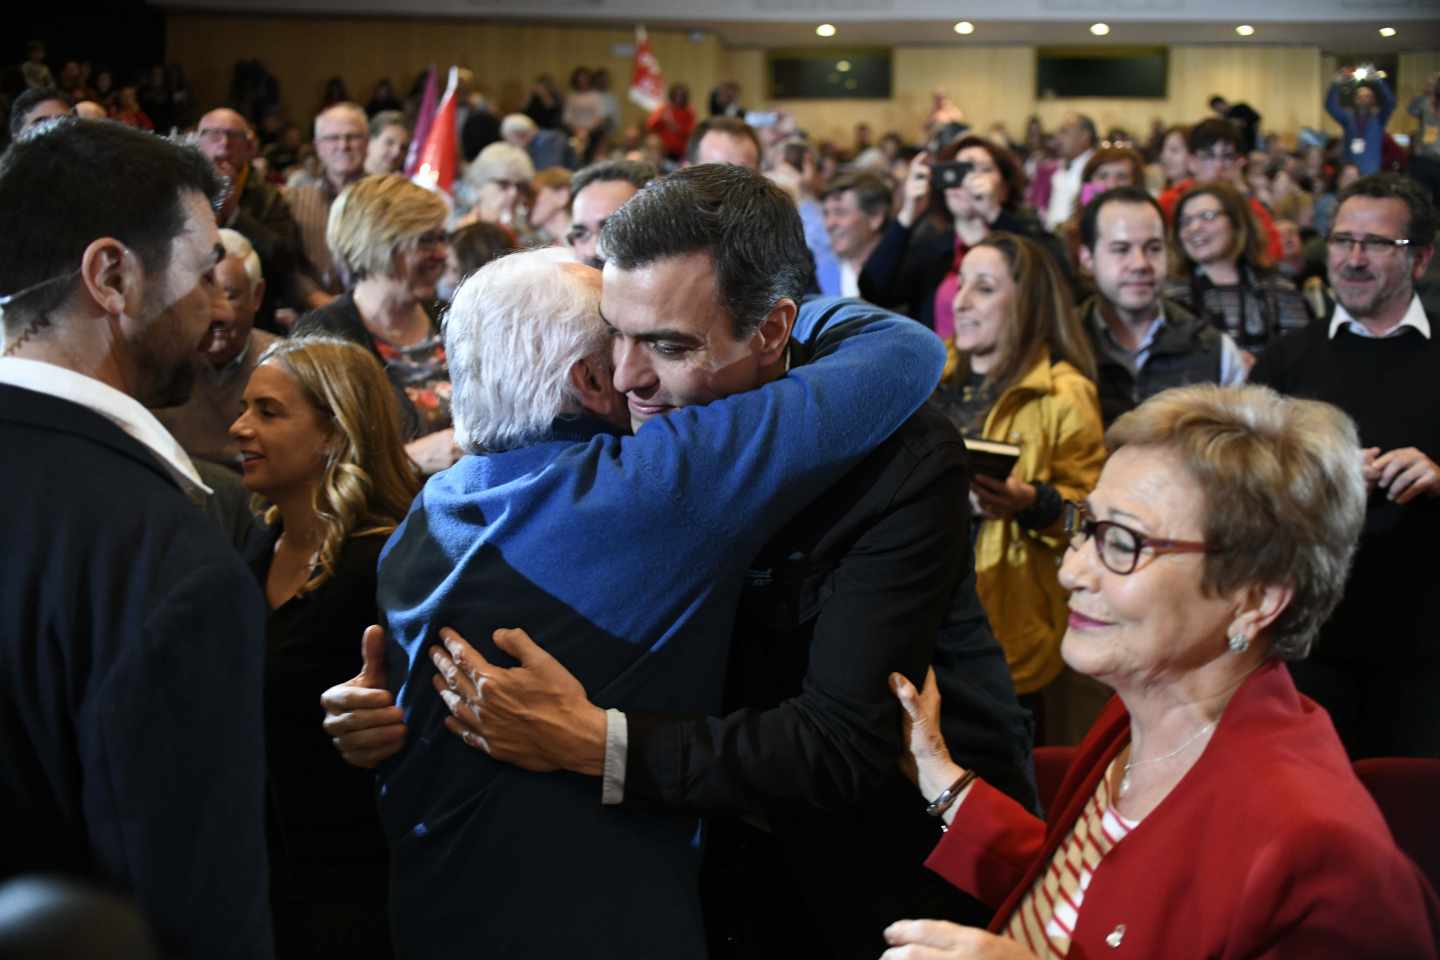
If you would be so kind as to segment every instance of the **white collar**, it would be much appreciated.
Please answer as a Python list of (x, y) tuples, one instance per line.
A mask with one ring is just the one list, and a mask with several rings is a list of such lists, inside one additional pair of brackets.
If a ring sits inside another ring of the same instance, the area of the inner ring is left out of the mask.
[(1333, 339), (1341, 328), (1348, 324), (1350, 331), (1358, 336), (1372, 339), (1389, 338), (1398, 335), (1406, 327), (1413, 327), (1427, 340), (1431, 338), (1431, 329), (1418, 295), (1413, 295), (1407, 310), (1400, 322), (1382, 335), (1378, 337), (1362, 324), (1354, 319), (1342, 305), (1337, 301), (1328, 331), (1328, 338)]
[(12, 357), (0, 358), (0, 383), (55, 397), (88, 408), (109, 420), (149, 450), (188, 496), (201, 499), (213, 491), (203, 482), (185, 451), (148, 410), (133, 398), (98, 380), (54, 364)]

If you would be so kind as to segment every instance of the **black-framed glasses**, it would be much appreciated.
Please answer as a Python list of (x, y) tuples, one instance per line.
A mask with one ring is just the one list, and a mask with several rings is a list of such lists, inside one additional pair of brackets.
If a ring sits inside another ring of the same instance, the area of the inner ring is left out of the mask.
[(1118, 523), (1094, 519), (1082, 503), (1066, 502), (1063, 515), (1064, 527), (1071, 548), (1079, 549), (1090, 539), (1094, 538), (1098, 557), (1107, 569), (1119, 575), (1128, 575), (1136, 569), (1142, 552), (1148, 551), (1153, 555), (1180, 553), (1208, 553), (1213, 552), (1204, 542), (1175, 540), (1149, 537)]
[(1326, 239), (1327, 247), (1333, 255), (1348, 256), (1358, 244), (1366, 256), (1383, 256), (1410, 245), (1411, 241), (1407, 238), (1392, 238), (1369, 234), (1358, 236), (1346, 233), (1329, 234)]
[(1223, 210), (1204, 210), (1182, 216), (1178, 220), (1179, 227), (1183, 230), (1198, 222), (1210, 223), (1226, 215)]

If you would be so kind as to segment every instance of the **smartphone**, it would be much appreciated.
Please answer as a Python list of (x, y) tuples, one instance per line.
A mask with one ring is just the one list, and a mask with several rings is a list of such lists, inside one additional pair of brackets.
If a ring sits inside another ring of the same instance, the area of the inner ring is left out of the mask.
[(946, 163), (936, 164), (931, 167), (931, 182), (938, 189), (944, 189), (960, 187), (965, 179), (974, 169), (974, 165), (970, 162), (954, 161)]

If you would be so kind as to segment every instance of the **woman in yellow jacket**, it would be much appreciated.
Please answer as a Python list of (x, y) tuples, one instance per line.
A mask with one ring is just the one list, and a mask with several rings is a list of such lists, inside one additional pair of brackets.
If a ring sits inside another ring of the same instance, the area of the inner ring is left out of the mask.
[(1063, 714), (1070, 712), (1063, 684), (1042, 699), (1039, 692), (1062, 674), (1060, 642), (1067, 625), (1067, 594), (1058, 583), (1058, 566), (1066, 546), (1060, 529), (1063, 501), (1084, 499), (1098, 478), (1105, 453), (1092, 350), (1075, 313), (1065, 281), (1049, 254), (1030, 240), (1002, 232), (971, 248), (961, 265), (951, 357), (938, 397), (966, 436), (1017, 444), (1022, 452), (1007, 480), (972, 475), (976, 575), (979, 595), (1005, 653), (1018, 694), (1048, 732), (1047, 740), (1067, 739)]

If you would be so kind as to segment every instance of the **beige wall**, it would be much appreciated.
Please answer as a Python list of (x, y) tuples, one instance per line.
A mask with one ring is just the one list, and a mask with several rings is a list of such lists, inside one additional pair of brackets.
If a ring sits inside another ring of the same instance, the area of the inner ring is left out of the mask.
[[(259, 59), (280, 81), (283, 99), (293, 121), (307, 123), (320, 101), (326, 79), (336, 74), (343, 77), (352, 96), (364, 103), (377, 79), (389, 76), (402, 99), (417, 72), (433, 62), (443, 71), (452, 64), (473, 69), (480, 90), (499, 103), (502, 110), (519, 109), (535, 76), (549, 71), (564, 85), (572, 68), (579, 64), (608, 67), (626, 123), (641, 119), (641, 111), (625, 99), (633, 63), (631, 57), (613, 57), (611, 46), (635, 41), (632, 29), (578, 29), (423, 19), (331, 18), (178, 14), (167, 17), (167, 49), (170, 60), (183, 64), (193, 83), (201, 109), (221, 104), (228, 94), (233, 64), (242, 57)], [(711, 33), (695, 44), (685, 32), (650, 31), (650, 39), (668, 82), (687, 82), (701, 99), (722, 77), (724, 51)]]

